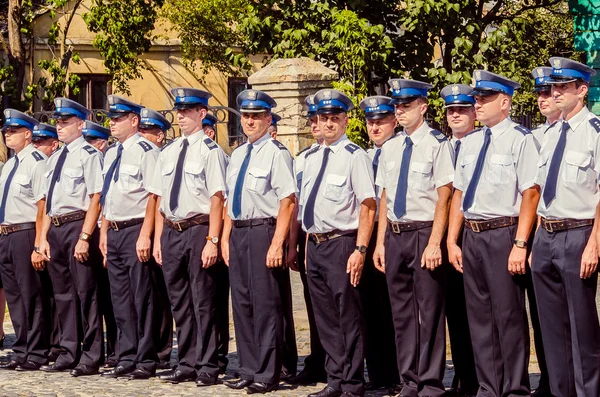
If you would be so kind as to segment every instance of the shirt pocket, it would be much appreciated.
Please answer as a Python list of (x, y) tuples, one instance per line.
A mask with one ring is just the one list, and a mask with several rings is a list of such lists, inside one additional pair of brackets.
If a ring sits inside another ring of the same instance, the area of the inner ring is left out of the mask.
[(64, 168), (62, 174), (61, 178), (61, 182), (65, 187), (67, 192), (74, 192), (77, 186), (82, 183), (83, 179), (83, 168)]
[(343, 175), (329, 174), (326, 178), (326, 182), (323, 196), (330, 201), (339, 202), (343, 200), (344, 196), (344, 192), (345, 186), (347, 182), (347, 177)]
[(537, 181), (540, 186), (544, 186), (546, 182), (548, 169), (550, 161), (549, 160), (550, 156), (549, 153), (541, 153), (537, 164)]
[(431, 176), (432, 172), (432, 164), (413, 161), (410, 164), (409, 181), (409, 185), (417, 189), (426, 190), (430, 189), (432, 186)]
[(184, 164), (184, 171), (188, 186), (190, 190), (198, 192), (204, 184), (204, 166), (201, 162), (189, 161)]
[(121, 164), (119, 168), (119, 178), (124, 188), (130, 190), (135, 188), (139, 186), (141, 181), (140, 171), (139, 167), (133, 165), (127, 164)]
[(13, 179), (13, 181), (18, 187), (18, 191), (21, 196), (29, 197), (34, 195), (33, 194), (31, 187), (31, 178), (28, 176), (24, 174), (16, 174)]
[[(589, 179), (594, 179), (594, 173), (589, 171), (592, 169), (590, 168), (592, 158), (590, 154), (581, 152), (571, 151), (567, 151), (564, 156), (565, 160), (564, 170), (562, 173), (563, 180), (568, 184), (573, 184), (586, 185), (589, 183)], [(592, 178), (589, 178), (591, 174)]]
[(489, 159), (488, 165), (487, 176), (488, 181), (495, 184), (505, 184), (511, 181), (516, 180), (516, 175), (514, 169), (512, 155), (492, 154)]
[(248, 174), (246, 178), (244, 187), (251, 191), (261, 194), (266, 194), (269, 185), (268, 181), (268, 177), (271, 171), (255, 167), (248, 169)]

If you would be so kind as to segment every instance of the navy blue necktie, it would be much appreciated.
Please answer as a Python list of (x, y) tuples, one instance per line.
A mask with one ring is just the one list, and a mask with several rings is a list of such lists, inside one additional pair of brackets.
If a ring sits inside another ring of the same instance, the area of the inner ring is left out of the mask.
[(109, 168), (104, 180), (101, 194), (100, 203), (102, 205), (104, 205), (106, 196), (109, 190), (113, 178), (115, 182), (117, 182), (119, 173), (118, 172), (120, 165), (123, 148), (123, 144), (119, 144), (117, 151), (117, 155)]
[(317, 194), (325, 172), (327, 166), (329, 154), (333, 151), (328, 147), (325, 147), (321, 167), (305, 204), (304, 207), (305, 208), (303, 222), (306, 229), (311, 228), (314, 224), (314, 208)]
[(232, 212), (235, 218), (240, 217), (242, 207), (241, 203), (242, 199), (242, 194), (245, 177), (251, 156), (253, 145), (249, 143), (248, 146), (247, 152), (241, 166), (237, 176), (235, 188), (233, 196), (232, 207)]
[(557, 182), (560, 165), (562, 161), (566, 145), (567, 132), (570, 127), (567, 122), (563, 122), (562, 126), (562, 130), (551, 159), (544, 188), (543, 196), (544, 202), (547, 208), (556, 195)]
[(0, 206), (0, 224), (4, 223), (5, 218), (6, 202), (10, 188), (11, 183), (19, 165), (19, 160), (17, 156), (14, 157), (15, 160), (14, 165), (9, 174), (5, 182), (4, 188), (2, 196), (2, 202)]
[(178, 203), (180, 190), (182, 182), (183, 174), (183, 165), (189, 145), (188, 139), (183, 139), (181, 152), (180, 152), (176, 166), (174, 179), (170, 194), (169, 207), (172, 212), (178, 207)]
[(489, 145), (491, 141), (491, 130), (488, 128), (486, 128), (484, 133), (485, 135), (483, 144), (478, 157), (474, 172), (468, 186), (464, 196), (463, 205), (463, 211), (467, 211), (472, 205), (474, 201), (474, 197), (477, 186), (483, 170), (484, 163)]
[(461, 141), (459, 140), (457, 140), (454, 150), (454, 167), (456, 170), (456, 165), (460, 150), (461, 145)]
[(398, 180), (395, 199), (394, 202), (394, 214), (399, 220), (406, 212), (406, 200), (408, 184), (409, 167), (413, 148), (413, 141), (407, 136), (405, 140), (405, 147), (403, 153), (401, 165)]
[(379, 160), (381, 153), (381, 148), (377, 148), (379, 149), (376, 149), (376, 153), (373, 160), (373, 165), (374, 177), (376, 178), (377, 173), (379, 164)]
[(68, 149), (66, 145), (63, 148), (61, 153), (58, 159), (52, 175), (48, 193), (46, 200), (46, 211), (48, 215), (51, 210), (53, 193), (57, 182), (60, 181), (60, 176), (68, 153)]

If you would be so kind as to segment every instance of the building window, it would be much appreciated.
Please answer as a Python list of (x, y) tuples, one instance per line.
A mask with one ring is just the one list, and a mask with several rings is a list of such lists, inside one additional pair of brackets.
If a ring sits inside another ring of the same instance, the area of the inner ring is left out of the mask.
[(90, 109), (108, 109), (108, 97), (112, 92), (112, 86), (110, 82), (111, 76), (106, 74), (79, 74), (80, 80), (79, 85), (79, 93), (77, 94), (70, 93), (69, 98)]
[[(232, 112), (229, 112), (228, 125), (229, 146), (235, 147), (246, 141), (246, 138), (242, 130), (239, 116)], [(228, 107), (239, 111), (236, 100), (239, 93), (252, 86), (249, 86), (246, 78), (228, 78)]]

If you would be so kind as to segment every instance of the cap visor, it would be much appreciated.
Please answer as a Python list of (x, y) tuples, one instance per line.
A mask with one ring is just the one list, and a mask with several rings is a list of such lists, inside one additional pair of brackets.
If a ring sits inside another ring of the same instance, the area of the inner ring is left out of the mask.
[(547, 84), (564, 84), (577, 81), (578, 80), (584, 81), (585, 80), (574, 78), (567, 78), (563, 79), (554, 77), (551, 77), (551, 79), (546, 81)]
[(469, 95), (474, 96), (489, 96), (498, 94), (503, 93), (500, 91), (492, 89), (488, 89), (478, 88), (471, 92)]
[(161, 126), (153, 124), (140, 124), (138, 128), (143, 130), (148, 129), (159, 129), (164, 131), (164, 130)]
[(65, 119), (69, 118), (74, 117), (80, 118), (80, 116), (75, 114), (69, 113), (59, 112), (55, 112), (52, 114), (52, 118), (57, 119)]
[(207, 106), (201, 103), (177, 103), (173, 105), (173, 110), (181, 110), (197, 108), (197, 107), (204, 106), (206, 107)]
[(383, 112), (381, 113), (376, 113), (365, 115), (365, 118), (368, 120), (377, 120), (382, 119), (386, 117), (394, 115), (394, 113), (390, 112)]
[(392, 101), (390, 101), (390, 105), (398, 105), (403, 104), (410, 103), (414, 101), (419, 98), (421, 97), (419, 96), (410, 96), (408, 97), (400, 97), (392, 98)]
[(348, 112), (343, 109), (339, 108), (321, 108), (323, 109), (318, 109), (317, 112), (318, 115), (325, 114), (335, 114), (346, 113)]
[(270, 110), (262, 108), (251, 109), (247, 109), (248, 108), (244, 109), (240, 109), (240, 112), (243, 113), (258, 113), (269, 112)]
[(110, 112), (106, 114), (107, 119), (108, 118), (118, 118), (129, 114), (134, 112)]
[(464, 103), (458, 102), (460, 103), (453, 103), (447, 104), (442, 107), (445, 109), (455, 107), (472, 107), (475, 105), (471, 103)]

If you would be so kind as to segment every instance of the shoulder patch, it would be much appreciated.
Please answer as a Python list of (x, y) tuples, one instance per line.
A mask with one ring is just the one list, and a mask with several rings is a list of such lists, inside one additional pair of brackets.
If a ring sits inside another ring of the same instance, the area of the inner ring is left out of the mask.
[(306, 152), (305, 157), (306, 158), (311, 155), (315, 153), (319, 150), (320, 146), (315, 146), (315, 147)]
[(43, 160), (44, 159), (42, 155), (39, 153), (35, 151), (34, 152), (33, 150), (32, 155), (37, 162), (38, 160), (38, 162)]
[(287, 147), (277, 140), (273, 139), (272, 141), (275, 146), (276, 146), (281, 150), (287, 150)]
[(357, 145), (353, 143), (350, 143), (345, 146), (345, 148), (346, 150), (353, 154), (361, 148)]
[(93, 146), (89, 145), (84, 145), (83, 148), (89, 155), (97, 153), (97, 151)]
[(296, 154), (298, 155), (296, 156), (299, 156), (311, 149), (311, 146), (308, 146), (302, 150)]
[(143, 152), (147, 152), (151, 150), (152, 150), (152, 146), (147, 142), (143, 141), (138, 142), (138, 143), (142, 148), (145, 151)]
[(590, 123), (597, 133), (600, 133), (600, 119), (598, 118), (594, 118), (589, 120)]
[(207, 137), (207, 138), (204, 139), (204, 143), (207, 145), (210, 150), (216, 149), (218, 146), (213, 140)]
[(172, 140), (168, 142), (160, 148), (160, 150), (161, 152), (167, 148), (168, 146), (172, 144), (174, 140)]
[(532, 134), (530, 133), (532, 132), (528, 129), (520, 125), (519, 125), (515, 127), (516, 130), (520, 132), (524, 135)]
[(447, 140), (447, 137), (441, 132), (435, 129), (430, 129), (430, 131), (431, 135), (435, 137), (438, 141), (439, 142), (443, 142)]

